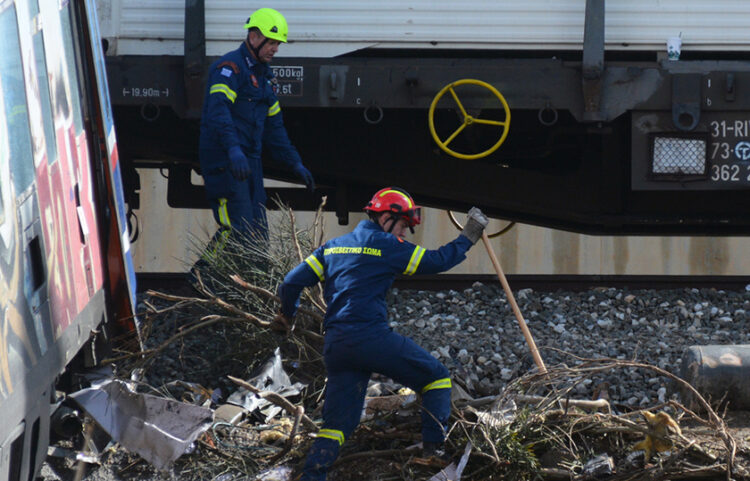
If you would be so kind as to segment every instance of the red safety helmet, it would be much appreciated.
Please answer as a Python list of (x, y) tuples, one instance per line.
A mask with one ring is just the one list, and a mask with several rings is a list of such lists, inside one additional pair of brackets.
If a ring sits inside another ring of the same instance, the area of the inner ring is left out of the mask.
[(404, 218), (413, 233), (413, 227), (421, 223), (421, 207), (415, 204), (411, 196), (404, 190), (397, 187), (387, 187), (377, 191), (363, 210), (370, 212), (389, 212), (395, 216)]

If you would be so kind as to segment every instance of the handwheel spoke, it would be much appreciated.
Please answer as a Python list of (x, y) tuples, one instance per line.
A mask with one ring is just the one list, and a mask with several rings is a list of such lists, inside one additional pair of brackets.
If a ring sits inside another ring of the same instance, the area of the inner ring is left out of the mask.
[(460, 133), (466, 126), (466, 124), (461, 124), (461, 126), (443, 143), (446, 147), (456, 136), (460, 134)]
[(459, 108), (464, 118), (468, 115), (452, 86), (449, 90), (451, 94)]
[(473, 122), (476, 123), (490, 125), (503, 126), (503, 127), (507, 125), (507, 122), (503, 121), (499, 121), (483, 119), (475, 118), (474, 117)]

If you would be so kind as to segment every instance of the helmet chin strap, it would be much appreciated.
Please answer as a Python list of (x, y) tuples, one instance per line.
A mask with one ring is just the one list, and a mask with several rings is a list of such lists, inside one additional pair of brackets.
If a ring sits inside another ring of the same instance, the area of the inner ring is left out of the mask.
[(252, 52), (257, 60), (261, 62), (262, 62), (260, 55), (260, 51), (263, 47), (268, 41), (268, 37), (264, 37), (262, 42), (261, 42), (257, 48), (253, 46), (251, 42), (250, 41), (250, 33), (248, 33), (248, 36), (246, 40), (246, 43), (248, 47)]
[[(401, 217), (396, 216), (391, 213), (389, 213), (390, 217), (385, 221), (384, 222), (384, 227), (383, 225), (384, 230), (388, 233), (392, 233), (394, 227), (397, 222)], [(411, 234), (414, 234), (414, 228), (410, 225), (408, 223), (408, 218), (407, 220), (407, 224), (410, 230)], [(386, 231), (385, 226), (385, 225), (390, 221), (390, 225)]]
[[(397, 221), (395, 217), (391, 214), (389, 214), (389, 219), (385, 220), (383, 226), (384, 230), (388, 233), (392, 233), (393, 228), (394, 228)], [(388, 222), (389, 223), (390, 221), (390, 226), (386, 230), (385, 227)]]

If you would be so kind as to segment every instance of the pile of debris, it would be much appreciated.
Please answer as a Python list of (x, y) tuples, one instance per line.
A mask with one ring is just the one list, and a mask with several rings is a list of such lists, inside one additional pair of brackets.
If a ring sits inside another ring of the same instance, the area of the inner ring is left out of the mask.
[[(321, 217), (307, 230), (298, 230), (291, 209), (284, 209), (287, 222), (275, 222), (269, 240), (246, 239), (212, 247), (204, 256), (195, 277), (196, 293), (185, 295), (149, 291), (142, 300), (141, 340), (133, 340), (106, 362), (112, 371), (88, 379), (88, 387), (69, 397), (72, 404), (87, 415), (86, 427), (71, 448), (79, 460), (99, 463), (111, 479), (292, 480), (320, 425), (325, 376), (321, 353), (323, 341), (321, 326), (325, 305), (320, 288), (306, 290), (295, 324), (289, 327), (274, 321), (279, 305), (274, 292), (283, 275), (303, 259), (323, 239)], [(451, 422), (447, 442), (452, 461), (422, 457), (420, 442), (420, 397), (415, 393), (376, 375), (370, 383), (360, 426), (345, 445), (328, 479), (532, 480), (750, 478), (750, 419), (741, 413), (721, 413), (686, 382), (663, 368), (632, 360), (579, 358), (569, 353), (572, 363), (548, 366), (546, 374), (534, 370), (512, 380), (496, 395), (479, 395), (455, 373)], [(693, 403), (687, 407), (674, 399), (626, 412), (608, 402), (605, 389), (592, 399), (578, 399), (578, 387), (602, 374), (636, 369), (669, 379), (682, 391), (690, 393)]]

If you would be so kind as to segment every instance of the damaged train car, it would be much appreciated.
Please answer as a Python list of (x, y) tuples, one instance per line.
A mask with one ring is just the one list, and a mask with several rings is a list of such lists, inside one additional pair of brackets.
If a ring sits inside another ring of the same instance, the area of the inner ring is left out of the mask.
[(135, 279), (125, 221), (125, 206), (113, 125), (94, 1), (55, 1), (18, 0), (0, 2), (0, 93), (0, 297), (0, 412), (0, 480), (34, 480), (46, 456), (55, 409), (67, 389), (72, 387), (73, 373), (97, 363), (110, 344), (110, 336), (135, 327), (134, 310)]

